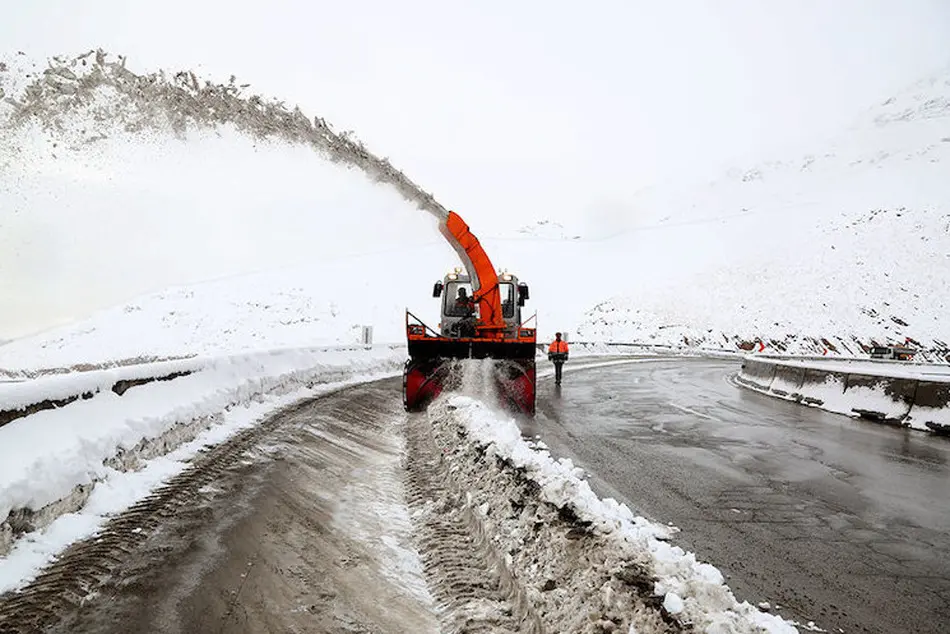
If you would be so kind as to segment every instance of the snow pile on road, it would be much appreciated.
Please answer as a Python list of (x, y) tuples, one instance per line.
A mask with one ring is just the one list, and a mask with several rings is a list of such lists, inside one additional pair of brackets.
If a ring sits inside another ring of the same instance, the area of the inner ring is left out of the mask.
[(908, 336), (926, 348), (948, 352), (950, 317), (945, 272), (950, 262), (950, 181), (946, 177), (950, 153), (950, 72), (926, 80), (869, 112), (865, 118), (823, 151), (736, 171), (706, 186), (689, 188), (677, 183), (677, 191), (658, 189), (641, 196), (636, 215), (618, 235), (603, 242), (602, 249), (613, 256), (625, 252), (616, 290), (588, 311), (578, 338), (643, 341), (685, 346), (708, 345), (730, 348), (760, 340), (774, 351), (861, 354), (860, 343), (904, 342)]
[[(285, 350), (208, 360), (198, 372), (172, 380), (131, 388), (121, 396), (106, 390), (87, 400), (79, 400), (61, 408), (39, 412), (0, 426), (0, 555), (15, 547), (9, 557), (0, 561), (0, 591), (21, 582), (23, 569), (34, 570), (52, 556), (49, 534), (59, 549), (88, 531), (63, 542), (60, 529), (49, 524), (69, 525), (94, 493), (105, 489), (122, 498), (126, 506), (110, 507), (113, 513), (134, 502), (127, 492), (116, 491), (114, 484), (125, 472), (142, 470), (153, 460), (189, 442), (191, 456), (207, 444), (219, 442), (288, 401), (284, 396), (293, 395), (291, 401), (344, 385), (398, 374), (406, 351), (387, 347), (368, 349), (312, 350)], [(176, 454), (175, 474), (189, 455)], [(82, 375), (76, 375), (77, 389), (85, 389)], [(166, 460), (161, 479), (172, 476)], [(95, 516), (97, 526), (102, 514)]]
[(441, 435), (446, 458), (471, 486), (472, 506), (479, 508), (485, 522), (492, 527), (493, 538), (544, 617), (553, 620), (564, 631), (658, 631), (646, 627), (645, 606), (650, 606), (669, 622), (678, 622), (706, 632), (796, 632), (794, 625), (736, 599), (715, 567), (698, 561), (694, 555), (668, 543), (672, 530), (632, 514), (628, 507), (611, 499), (599, 499), (583, 478), (583, 472), (566, 459), (555, 460), (541, 443), (525, 442), (515, 422), (488, 409), (482, 402), (467, 396), (454, 395), (435, 401), (429, 415), (437, 435)]

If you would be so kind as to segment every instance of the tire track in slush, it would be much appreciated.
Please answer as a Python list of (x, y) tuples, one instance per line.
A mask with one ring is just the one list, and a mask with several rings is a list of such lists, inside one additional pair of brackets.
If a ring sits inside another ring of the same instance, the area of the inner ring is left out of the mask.
[(474, 511), (470, 500), (447, 466), (433, 437), (429, 419), (423, 414), (409, 416), (407, 427), (407, 495), (416, 525), (417, 541), (431, 593), (438, 603), (443, 631), (449, 633), (474, 633), (481, 632), (542, 634), (544, 630), (523, 586), (508, 568), (503, 557), (495, 548), (483, 524)]
[[(201, 491), (217, 483), (229, 471), (246, 460), (250, 452), (261, 447), (285, 425), (293, 422), (296, 413), (313, 406), (314, 400), (327, 400), (332, 408), (335, 399), (342, 398), (358, 413), (370, 419), (384, 415), (386, 408), (367, 408), (359, 402), (360, 387), (338, 390), (293, 404), (276, 412), (255, 426), (239, 432), (227, 440), (198, 454), (188, 468), (119, 515), (107, 521), (95, 535), (72, 544), (23, 588), (0, 594), (0, 634), (30, 634), (55, 628), (80, 611), (93, 609), (97, 594), (122, 577), (123, 569), (151, 537), (181, 514), (187, 512), (201, 497)], [(351, 441), (345, 429), (336, 428), (342, 442)]]
[[(528, 599), (523, 585), (511, 574), (458, 480), (450, 473), (433, 436), (429, 420), (423, 415), (411, 415), (406, 418), (405, 494), (415, 533), (415, 542), (424, 567), (428, 587), (437, 604), (438, 615), (444, 632), (498, 632), (542, 634), (542, 626)], [(313, 405), (313, 398), (285, 408), (256, 425), (197, 455), (190, 467), (121, 514), (108, 521), (96, 535), (73, 544), (24, 588), (0, 595), (0, 634), (24, 634), (52, 630), (64, 625), (82, 611), (97, 610), (96, 601), (105, 599), (110, 587), (123, 578), (124, 569), (147, 544), (147, 540), (173, 522), (200, 498), (202, 490), (216, 483), (294, 420), (296, 412)], [(345, 399), (348, 415), (369, 419), (384, 415), (390, 408), (370, 406), (360, 402), (358, 388), (348, 388), (355, 396)], [(332, 430), (344, 445), (352, 440), (347, 429), (337, 426)], [(331, 404), (338, 414), (344, 403)]]
[(68, 615), (74, 613), (95, 597), (99, 588), (110, 579), (121, 575), (120, 571), (128, 556), (165, 522), (190, 505), (202, 488), (215, 482), (219, 475), (283, 423), (288, 413), (305, 406), (306, 402), (282, 410), (256, 426), (242, 431), (224, 442), (199, 455), (189, 468), (115, 518), (108, 521), (101, 530), (91, 537), (74, 543), (22, 590), (0, 594), (0, 634), (25, 634), (48, 630)]

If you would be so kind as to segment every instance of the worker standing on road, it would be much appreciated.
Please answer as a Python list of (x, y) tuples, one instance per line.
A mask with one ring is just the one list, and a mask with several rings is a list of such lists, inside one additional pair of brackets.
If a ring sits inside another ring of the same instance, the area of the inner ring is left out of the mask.
[(568, 360), (569, 351), (567, 342), (562, 339), (562, 332), (556, 332), (555, 339), (550, 345), (548, 351), (548, 359), (554, 363), (555, 369), (555, 381), (556, 385), (561, 385), (562, 368), (563, 364)]

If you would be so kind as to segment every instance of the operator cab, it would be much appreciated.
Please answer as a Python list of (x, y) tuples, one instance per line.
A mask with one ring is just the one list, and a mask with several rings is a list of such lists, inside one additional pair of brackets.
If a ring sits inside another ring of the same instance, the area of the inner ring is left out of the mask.
[[(474, 327), (480, 317), (480, 307), (475, 301), (470, 277), (457, 269), (442, 280), (436, 282), (433, 288), (433, 297), (442, 297), (441, 308), (440, 335), (447, 337), (466, 337), (475, 336)], [(503, 319), (506, 325), (506, 332), (516, 333), (521, 323), (521, 309), (529, 296), (528, 285), (519, 282), (515, 276), (505, 272), (498, 275)]]

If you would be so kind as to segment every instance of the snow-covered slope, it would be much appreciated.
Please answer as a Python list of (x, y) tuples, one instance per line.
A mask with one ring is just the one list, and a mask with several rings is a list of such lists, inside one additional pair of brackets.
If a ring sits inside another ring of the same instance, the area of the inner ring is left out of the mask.
[[(203, 82), (190, 73), (133, 74), (122, 61), (98, 52), (51, 62), (49, 69), (17, 55), (0, 68), (0, 81), (8, 99), (0, 107), (4, 131), (0, 144), (0, 306), (7, 317), (18, 315), (29, 328), (29, 314), (60, 314), (71, 323), (16, 340), (0, 353), (0, 367), (12, 370), (70, 366), (140, 358), (229, 353), (251, 349), (352, 343), (369, 324), (378, 343), (403, 340), (405, 307), (434, 324), (438, 320), (430, 284), (460, 262), (439, 234), (433, 217), (419, 210), (440, 210), (442, 206), (389, 163), (374, 156), (348, 134), (337, 134), (322, 120), (250, 94), (234, 80), (222, 85)], [(497, 265), (522, 273), (549, 301), (544, 328), (552, 331), (569, 322), (569, 308), (554, 301), (543, 280), (557, 271), (544, 262), (550, 234), (483, 236)], [(478, 232), (479, 210), (461, 210)]]
[[(42, 66), (18, 55), (0, 65), (0, 87), (7, 98), (0, 103), (0, 304), (8, 326), (14, 317), (28, 331), (36, 314), (44, 326), (51, 314), (73, 324), (19, 339), (5, 347), (0, 367), (21, 368), (154, 356), (225, 352), (253, 348), (352, 342), (353, 326), (371, 322), (378, 310), (390, 311), (380, 320), (402, 322), (393, 307), (412, 291), (424, 295), (432, 279), (456, 261), (454, 252), (440, 240), (434, 219), (422, 210), (442, 207), (386, 161), (372, 156), (347, 134), (337, 134), (321, 120), (252, 95), (239, 86), (202, 83), (189, 73), (134, 75), (120, 61), (95, 53)], [(120, 300), (154, 289), (153, 293), (124, 304)], [(114, 307), (74, 322), (97, 308)], [(253, 275), (256, 270), (275, 270), (273, 274)]]
[(729, 347), (760, 338), (774, 348), (823, 353), (825, 349), (860, 352), (857, 342), (917, 340), (926, 347), (946, 350), (950, 335), (948, 282), (950, 275), (950, 71), (922, 82), (876, 108), (823, 151), (789, 160), (766, 162), (752, 169), (733, 171), (720, 180), (698, 188), (654, 191), (637, 205), (643, 214), (641, 221), (604, 243), (605, 252), (627, 251), (622, 263), (626, 278), (613, 297), (597, 304), (587, 313), (579, 335), (591, 339), (641, 340), (672, 344), (699, 344)]
[[(243, 86), (205, 84), (189, 73), (136, 75), (99, 53), (43, 70), (17, 57), (0, 70), (5, 131), (0, 144), (0, 307), (8, 314), (60, 314), (72, 324), (16, 340), (0, 349), (0, 369), (37, 368), (150, 356), (161, 357), (354, 342), (362, 325), (372, 325), (376, 342), (402, 341), (404, 307), (436, 323), (430, 284), (458, 261), (421, 208), (442, 209), (439, 203), (395, 168), (317, 117), (247, 94)], [(613, 340), (737, 349), (760, 339), (775, 350), (858, 353), (862, 343), (912, 340), (941, 351), (950, 339), (946, 286), (950, 261), (950, 109), (949, 74), (926, 80), (876, 108), (824, 150), (731, 172), (714, 183), (661, 185), (617, 206), (595, 223), (610, 234), (574, 230), (591, 224), (584, 208), (573, 218), (546, 219), (529, 209), (503, 234), (483, 235), (477, 210), (460, 210), (500, 268), (509, 268), (530, 284), (542, 339), (561, 329), (575, 340)], [(116, 305), (77, 322), (76, 315), (107, 304)], [(114, 299), (156, 291), (124, 303)]]
[[(0, 354), (0, 367), (8, 369), (54, 368), (148, 358), (221, 355), (245, 351), (360, 343), (364, 324), (372, 327), (375, 342), (398, 342), (403, 334), (404, 307), (395, 296), (398, 290), (373, 288), (374, 280), (378, 281), (385, 262), (378, 258), (351, 259), (337, 275), (320, 268), (303, 267), (233, 277), (206, 283), (170, 288), (100, 312), (84, 321), (9, 343)], [(423, 256), (418, 259), (438, 271), (441, 258)], [(431, 274), (417, 279), (421, 297)]]
[(533, 223), (523, 226), (516, 231), (518, 237), (532, 238), (548, 240), (579, 240), (583, 237), (577, 233), (570, 231), (562, 224), (558, 222), (549, 220), (539, 220)]

